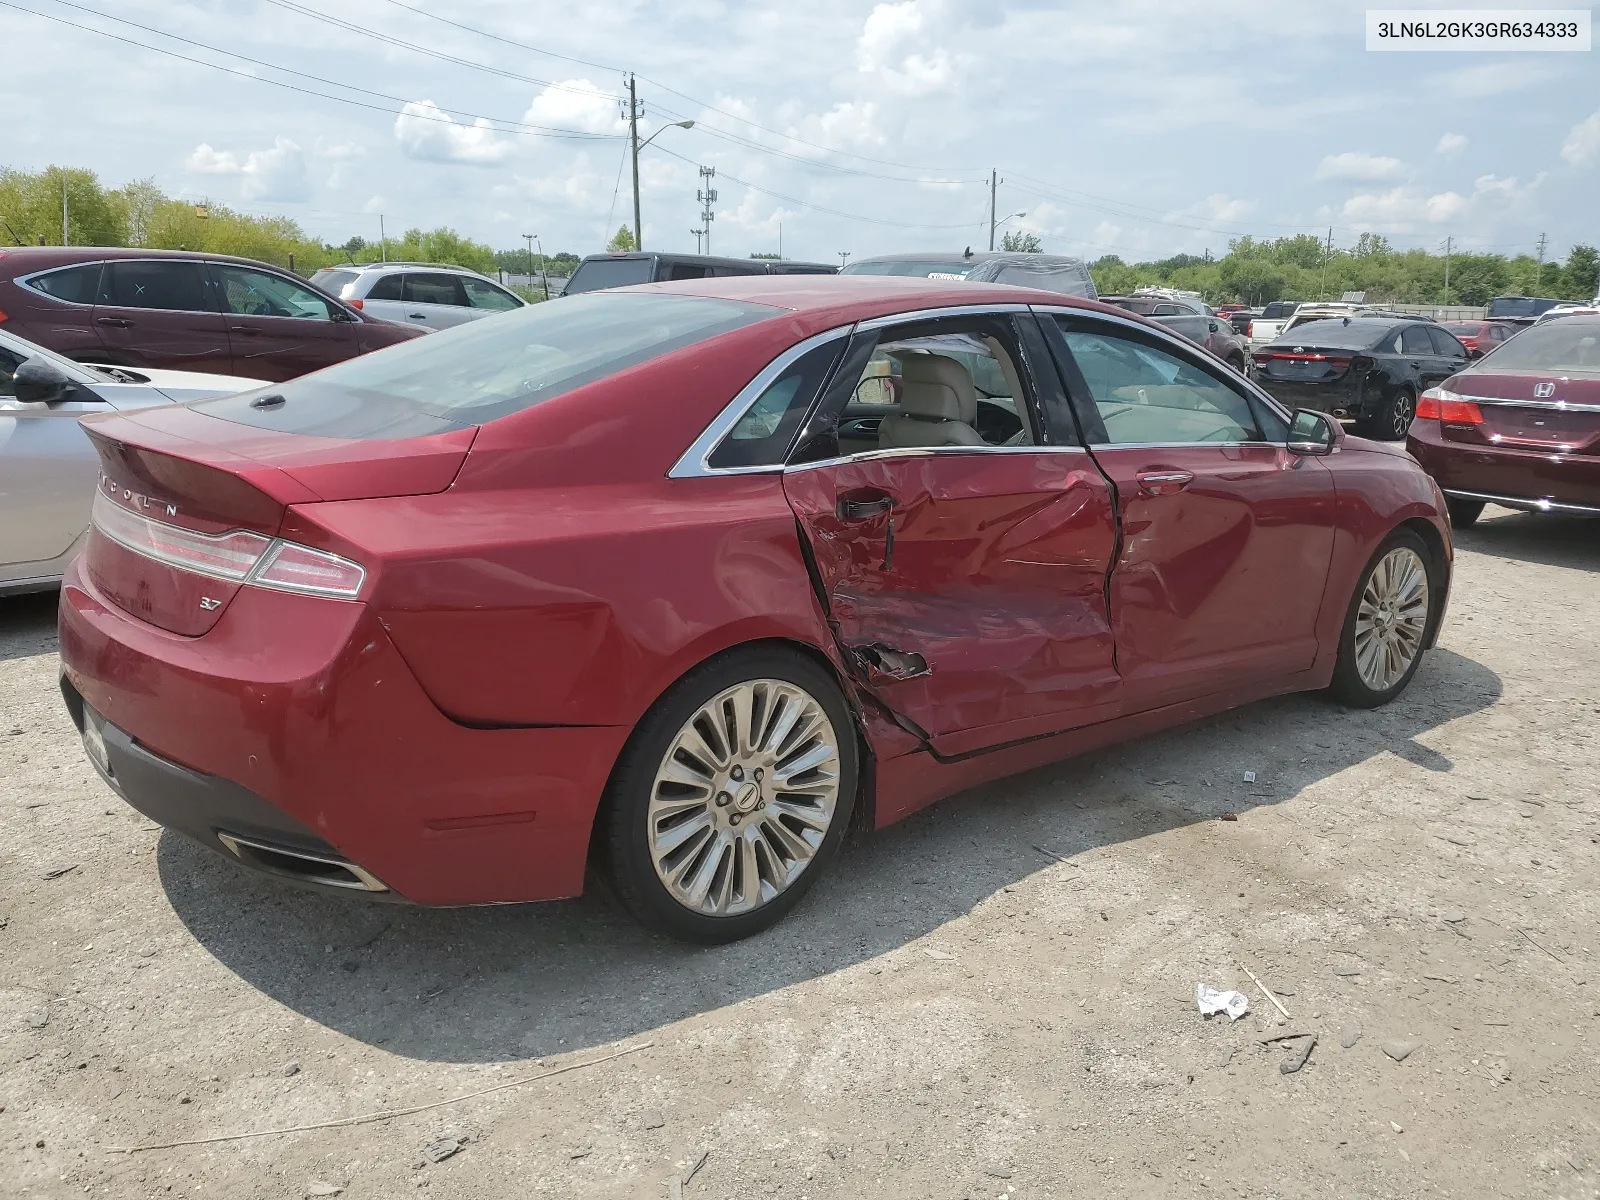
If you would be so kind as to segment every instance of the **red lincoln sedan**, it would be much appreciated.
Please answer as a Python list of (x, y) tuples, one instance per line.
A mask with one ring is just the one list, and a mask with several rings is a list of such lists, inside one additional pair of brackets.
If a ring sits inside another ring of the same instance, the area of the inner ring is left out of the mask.
[(1453, 555), (1442, 495), (1400, 449), (1347, 437), (1326, 414), (1289, 411), (1187, 340), (1119, 309), (1018, 288), (918, 279), (819, 276), (726, 278), (601, 291), (474, 323), (236, 397), (86, 420), (104, 467), (89, 544), (66, 578), (60, 612), (64, 696), (97, 769), (131, 805), (242, 864), (311, 884), (436, 906), (576, 896), (592, 848), (639, 919), (676, 936), (715, 943), (757, 932), (792, 908), (836, 852), (853, 814), (878, 827), (975, 784), (1272, 695), (1327, 687), (1348, 705), (1378, 706), (1406, 688), (1443, 617)]
[(1406, 447), (1444, 489), (1453, 524), (1464, 527), (1476, 521), (1487, 502), (1526, 511), (1600, 516), (1600, 317), (1572, 315), (1534, 325), (1421, 396)]

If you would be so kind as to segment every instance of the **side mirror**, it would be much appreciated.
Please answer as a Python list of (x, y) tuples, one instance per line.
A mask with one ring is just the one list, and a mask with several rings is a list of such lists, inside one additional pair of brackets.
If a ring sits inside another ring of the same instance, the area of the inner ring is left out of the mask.
[(1217, 321), (1213, 320), (1209, 322), (1209, 328), (1210, 332), (1215, 333), (1220, 332), (1221, 327)]
[(1309, 456), (1324, 456), (1332, 453), (1344, 442), (1344, 433), (1342, 425), (1328, 413), (1306, 409), (1299, 409), (1294, 414), (1288, 436), (1287, 447), (1292, 453)]
[(29, 358), (18, 365), (13, 374), (13, 395), (18, 402), (32, 404), (53, 404), (65, 399), (73, 391), (74, 383), (54, 364), (39, 358)]

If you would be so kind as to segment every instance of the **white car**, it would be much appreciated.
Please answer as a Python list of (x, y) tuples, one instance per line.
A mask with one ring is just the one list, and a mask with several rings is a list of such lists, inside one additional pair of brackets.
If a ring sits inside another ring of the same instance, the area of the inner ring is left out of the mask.
[(91, 506), (99, 477), (99, 459), (78, 421), (82, 416), (210, 398), (265, 386), (264, 380), (181, 371), (80, 364), (19, 337), (0, 331), (0, 595), (53, 589), (86, 536)]
[(311, 276), (311, 282), (365, 313), (395, 323), (435, 331), (525, 306), (526, 301), (491, 279), (465, 268), (436, 264), (387, 262), (323, 268)]

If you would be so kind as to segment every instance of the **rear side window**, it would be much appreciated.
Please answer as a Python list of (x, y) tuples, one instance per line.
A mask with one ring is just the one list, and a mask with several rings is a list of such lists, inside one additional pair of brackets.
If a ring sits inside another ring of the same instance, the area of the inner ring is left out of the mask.
[(460, 277), (452, 274), (436, 273), (407, 273), (405, 277), (403, 296), (405, 302), (466, 307), (468, 302)]
[(677, 262), (662, 263), (657, 275), (658, 281), (676, 281), (706, 278), (710, 274), (710, 270), (705, 264), (697, 264)]
[(802, 355), (763, 390), (710, 455), (708, 465), (713, 468), (781, 465), (807, 412), (847, 341), (841, 336)]
[(33, 289), (60, 300), (80, 304), (94, 304), (101, 271), (101, 264), (95, 263), (68, 267), (34, 277), (29, 284)]
[(403, 276), (399, 274), (391, 274), (380, 278), (375, 282), (367, 293), (365, 299), (371, 300), (400, 301), (403, 295)]
[(533, 406), (640, 364), (785, 312), (770, 306), (710, 298), (606, 291), (549, 304), (528, 305), (494, 320), (476, 321), (346, 361), (273, 387), (287, 404), (263, 411), (250, 408), (250, 393), (203, 403), (197, 407), (219, 418), (287, 432), (378, 438), (440, 432), (489, 421)]
[(748, 266), (742, 265), (721, 264), (716, 266), (711, 273), (714, 277), (732, 277), (754, 275), (767, 273), (764, 264), (753, 263)]
[(1426, 327), (1419, 324), (1406, 327), (1401, 332), (1399, 345), (1401, 354), (1431, 355), (1435, 352)]
[(516, 298), (498, 287), (486, 281), (470, 277), (462, 277), (461, 281), (472, 307), (478, 309), (501, 311), (522, 307)]
[(1449, 331), (1436, 327), (1432, 327), (1428, 331), (1433, 342), (1435, 353), (1449, 357), (1466, 357), (1466, 349)]
[(562, 294), (568, 296), (580, 293), (650, 282), (653, 260), (647, 259), (595, 259), (581, 263), (569, 280)]
[(176, 260), (148, 261), (114, 261), (106, 264), (101, 283), (99, 303), (107, 306), (182, 311), (217, 311), (206, 283), (204, 265), (197, 261)]
[(346, 298), (346, 291), (358, 278), (357, 271), (325, 268), (314, 273), (310, 278), (310, 282), (339, 297)]

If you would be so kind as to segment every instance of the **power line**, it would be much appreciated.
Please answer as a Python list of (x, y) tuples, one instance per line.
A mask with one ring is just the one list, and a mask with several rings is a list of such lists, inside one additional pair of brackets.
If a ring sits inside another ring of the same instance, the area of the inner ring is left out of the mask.
[[(299, 93), (391, 115), (403, 115), (412, 119), (459, 126), (458, 122), (447, 115), (436, 117), (421, 113), (405, 113), (404, 106), (414, 103), (397, 96), (375, 92), (268, 63), (116, 18), (61, 0), (55, 2), (123, 24), (131, 25), (206, 50), (302, 78), (400, 103), (403, 107), (397, 110), (303, 87), (211, 62), (73, 21), (64, 17), (27, 8), (8, 0), (0, 0), (0, 6), (193, 64)], [(538, 136), (579, 140), (616, 140), (618, 136), (539, 126), (467, 113), (459, 114), (474, 120), (489, 121), (496, 132), (527, 136)]]

